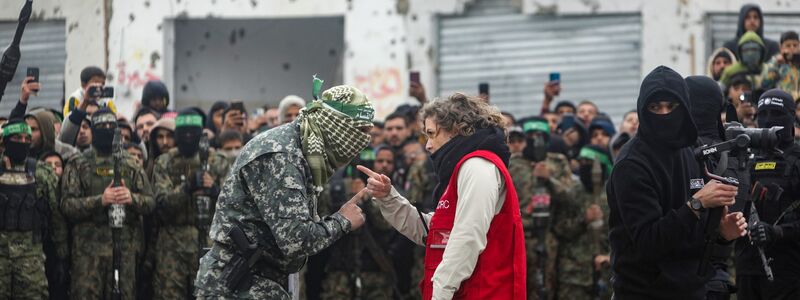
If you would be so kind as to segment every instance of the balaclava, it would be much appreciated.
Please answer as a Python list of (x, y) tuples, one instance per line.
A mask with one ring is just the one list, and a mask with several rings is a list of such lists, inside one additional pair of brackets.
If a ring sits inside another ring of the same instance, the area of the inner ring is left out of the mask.
[[(637, 111), (640, 117), (640, 125), (636, 135), (657, 148), (664, 147), (671, 149), (677, 149), (693, 145), (697, 138), (697, 129), (689, 113), (688, 88), (683, 78), (676, 71), (664, 66), (659, 66), (648, 74), (642, 82), (637, 103)], [(657, 114), (649, 111), (647, 108), (650, 103), (661, 101), (675, 102), (679, 105), (668, 114)]]
[(759, 99), (757, 110), (758, 110), (757, 123), (760, 128), (769, 128), (775, 126), (783, 126), (782, 130), (778, 131), (780, 146), (785, 147), (791, 145), (794, 140), (794, 129), (796, 104), (788, 93), (776, 88), (763, 93)]
[(302, 146), (302, 150), (311, 169), (315, 188), (321, 190), (335, 170), (347, 164), (369, 144), (370, 138), (368, 131), (362, 132), (359, 128), (371, 129), (373, 125), (374, 109), (367, 96), (354, 87), (342, 85), (331, 88), (323, 92), (318, 100), (315, 100), (302, 109), (296, 121), (300, 124)]
[(601, 168), (600, 172), (601, 176), (601, 184), (605, 182), (610, 176), (613, 165), (610, 158), (611, 156), (607, 149), (594, 145), (588, 145), (582, 148), (577, 158), (579, 161), (584, 160), (592, 161), (592, 163), (581, 163), (578, 174), (580, 179), (587, 192), (593, 192), (594, 188), (593, 169), (597, 164)]
[[(117, 122), (115, 114), (109, 108), (102, 108), (94, 113), (91, 118), (92, 130), (92, 145), (98, 153), (105, 155), (111, 154), (112, 150), (112, 144)], [(109, 123), (114, 124), (109, 128), (105, 128), (102, 126)]]
[(702, 138), (707, 138), (714, 142), (718, 142), (722, 141), (724, 134), (724, 130), (720, 115), (723, 111), (726, 104), (723, 98), (722, 92), (719, 86), (714, 80), (709, 77), (703, 76), (691, 76), (684, 78), (688, 88), (689, 100), (692, 108), (690, 112), (693, 120), (697, 127), (698, 135)]
[(10, 159), (12, 163), (17, 164), (24, 163), (29, 153), (31, 144), (28, 142), (24, 143), (11, 141), (12, 136), (21, 134), (31, 136), (31, 129), (27, 124), (25, 120), (21, 118), (14, 118), (4, 125), (2, 130), (3, 138), (3, 144), (5, 148), (4, 155)]
[(533, 161), (540, 161), (546, 158), (546, 153), (547, 153), (550, 131), (548, 121), (541, 117), (531, 117), (521, 120), (522, 130), (526, 137), (526, 147), (523, 149), (522, 154), (526, 159)]
[(175, 120), (175, 142), (179, 152), (182, 156), (188, 158), (194, 156), (197, 152), (199, 148), (199, 143), (203, 132), (204, 116), (200, 110), (196, 108), (187, 108), (180, 111)]

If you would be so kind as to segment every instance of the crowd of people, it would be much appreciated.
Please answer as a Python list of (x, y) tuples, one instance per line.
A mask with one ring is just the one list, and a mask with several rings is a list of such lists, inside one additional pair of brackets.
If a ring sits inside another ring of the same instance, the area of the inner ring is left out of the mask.
[[(590, 100), (573, 101), (560, 99), (561, 81), (553, 80), (544, 85), (540, 112), (502, 112), (500, 140), (491, 133), (452, 126), (448, 129), (479, 136), (448, 146), (436, 145), (437, 127), (426, 123), (429, 117), (447, 118), (429, 98), (422, 83), (411, 82), (410, 95), (418, 103), (403, 105), (364, 132), (369, 138), (351, 161), (335, 155), (306, 153), (308, 141), (318, 139), (323, 146), (328, 136), (303, 128), (304, 161), (292, 155), (270, 164), (298, 165), (291, 172), (303, 172), (303, 162), (311, 166), (315, 188), (302, 193), (317, 193), (306, 206), (315, 219), (335, 214), (368, 186), (370, 178), (385, 178), (392, 188), (384, 197), (404, 198), (417, 212), (388, 217), (379, 203), (365, 201), (359, 205), (367, 221), (360, 229), (335, 239), (314, 241), (324, 245), (292, 250), (312, 254), (307, 260), (287, 260), (297, 267), (296, 279), (279, 285), (298, 292), (301, 299), (421, 299), (419, 281), (431, 280), (426, 270), (424, 242), (428, 229), (423, 213), (439, 211), (449, 178), (435, 171), (448, 163), (430, 154), (485, 149), (507, 143), (509, 183), (498, 173), (498, 186), (515, 186), (524, 237), (527, 299), (609, 299), (615, 290), (621, 295), (640, 295), (650, 288), (664, 293), (659, 297), (686, 296), (678, 285), (682, 263), (664, 267), (657, 259), (678, 255), (673, 252), (697, 247), (690, 243), (667, 246), (682, 235), (646, 236), (668, 225), (651, 225), (645, 218), (697, 227), (693, 215), (703, 216), (703, 209), (726, 205), (730, 213), (743, 212), (750, 190), (709, 182), (668, 190), (683, 183), (668, 173), (694, 162), (664, 149), (705, 146), (725, 141), (724, 123), (737, 122), (748, 128), (782, 126), (780, 147), (788, 158), (800, 142), (800, 109), (800, 39), (795, 31), (784, 32), (777, 42), (763, 36), (764, 19), (758, 5), (743, 6), (737, 36), (709, 57), (707, 76), (682, 77), (668, 68), (657, 68), (644, 81), (638, 105), (631, 99), (631, 110), (615, 121)], [(5, 298), (106, 299), (121, 294), (123, 299), (193, 299), (196, 285), (208, 279), (197, 276), (199, 269), (215, 267), (200, 261), (213, 243), (224, 239), (211, 223), (220, 193), (236, 193), (235, 184), (274, 185), (300, 190), (285, 178), (286, 166), (249, 167), (256, 155), (240, 151), (251, 139), (274, 152), (289, 151), (300, 142), (292, 139), (265, 141), (256, 137), (265, 132), (292, 130), (301, 114), (334, 103), (288, 95), (276, 107), (267, 105), (249, 111), (241, 101), (218, 101), (206, 112), (194, 106), (171, 112), (167, 85), (154, 79), (144, 86), (138, 111), (130, 118), (117, 113), (113, 98), (102, 94), (107, 75), (99, 67), (86, 67), (80, 74), (81, 87), (64, 100), (63, 109), (34, 108), (40, 84), (29, 77), (23, 81), (18, 105), (1, 120), (3, 161), (0, 176), (2, 243), (16, 245), (2, 257), (2, 273), (0, 291)], [(751, 239), (730, 228), (739, 215), (723, 215), (720, 229), (722, 253), (714, 262), (712, 276), (694, 282), (721, 299), (739, 289), (742, 300), (798, 296), (797, 259), (797, 229), (798, 183), (793, 179), (775, 209), (768, 203), (758, 203), (763, 222), (749, 229), (774, 262), (775, 280), (765, 284), (760, 261), (748, 251)], [(655, 203), (665, 204), (659, 193), (694, 193), (700, 205), (656, 209), (616, 198), (651, 191), (633, 182), (641, 178), (656, 179)], [(337, 168), (332, 174), (319, 174), (316, 167), (333, 159)], [(737, 200), (733, 203), (708, 196), (712, 187)], [(459, 94), (446, 97), (451, 103), (469, 103), (471, 97)], [(241, 212), (242, 223), (254, 207), (223, 207)], [(360, 146), (362, 136), (335, 133)], [(782, 175), (798, 177), (791, 159)], [(642, 169), (636, 164), (661, 160), (657, 168)], [(660, 118), (680, 110), (687, 119)], [(626, 172), (644, 172), (633, 177), (617, 169), (616, 160)], [(491, 95), (483, 94), (478, 98), (491, 105)], [(288, 216), (261, 216), (265, 218), (287, 218), (297, 212), (287, 211)], [(283, 253), (266, 253), (284, 262)], [(231, 255), (212, 249), (209, 255)], [(773, 293), (776, 288), (789, 289), (785, 294)], [(752, 179), (771, 176), (753, 173)], [(414, 227), (412, 234), (398, 229)], [(268, 279), (274, 274), (256, 274)], [(443, 282), (458, 287), (460, 282)]]

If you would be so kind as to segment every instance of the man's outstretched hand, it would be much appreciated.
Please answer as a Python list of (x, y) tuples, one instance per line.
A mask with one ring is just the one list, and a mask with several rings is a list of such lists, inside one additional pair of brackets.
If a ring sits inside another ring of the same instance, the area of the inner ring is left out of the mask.
[(367, 193), (367, 189), (363, 189), (354, 196), (340, 208), (338, 212), (348, 220), (351, 224), (351, 231), (355, 230), (361, 227), (365, 222), (365, 217), (361, 209), (358, 205), (363, 201), (364, 197)]
[(383, 198), (388, 196), (392, 189), (391, 180), (388, 176), (381, 174), (376, 173), (368, 168), (358, 164), (357, 169), (360, 171), (369, 176), (366, 189), (369, 195), (375, 198)]

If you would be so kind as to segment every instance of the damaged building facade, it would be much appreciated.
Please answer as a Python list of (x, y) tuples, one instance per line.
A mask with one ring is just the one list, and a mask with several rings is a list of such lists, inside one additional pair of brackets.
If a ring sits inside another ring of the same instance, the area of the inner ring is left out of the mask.
[[(408, 96), (409, 70), (418, 70), (430, 97), (459, 91), (476, 94), (478, 82), (490, 83), (492, 103), (521, 116), (538, 112), (543, 85), (549, 72), (561, 72), (564, 99), (579, 100), (592, 99), (616, 120), (634, 105), (641, 77), (657, 65), (668, 65), (685, 75), (704, 73), (709, 53), (735, 34), (739, 7), (747, 1), (705, 0), (629, 1), (617, 0), (179, 0), (34, 0), (34, 14), (22, 42), (23, 59), (0, 107), (0, 111), (10, 111), (26, 67), (39, 66), (44, 86), (36, 105), (58, 108), (63, 94), (69, 95), (79, 87), (79, 70), (91, 64), (108, 70), (108, 83), (116, 88), (115, 100), (122, 114), (133, 115), (146, 80), (161, 79), (170, 89), (172, 107), (200, 106), (206, 108), (220, 99), (241, 99), (251, 108), (265, 104), (275, 105), (284, 95), (293, 94), (310, 99), (312, 75), (318, 75), (329, 86), (345, 83), (357, 86), (376, 101), (379, 118), (387, 115), (398, 105), (411, 101)], [(784, 30), (800, 30), (800, 3), (794, 1), (758, 1), (765, 14), (765, 36), (774, 39)], [(9, 41), (22, 0), (0, 1), (0, 41)]]

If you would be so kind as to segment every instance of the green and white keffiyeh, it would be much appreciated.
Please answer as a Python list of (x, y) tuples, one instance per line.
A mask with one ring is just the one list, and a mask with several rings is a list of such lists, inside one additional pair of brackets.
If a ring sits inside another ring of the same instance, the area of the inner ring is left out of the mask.
[(298, 118), (301, 132), (302, 150), (311, 170), (315, 188), (320, 190), (336, 170), (347, 164), (355, 157), (369, 144), (370, 136), (367, 132), (362, 132), (359, 128), (369, 128), (373, 127), (374, 107), (363, 93), (354, 87), (343, 85), (331, 88), (323, 92), (319, 100), (315, 100), (302, 109)]

